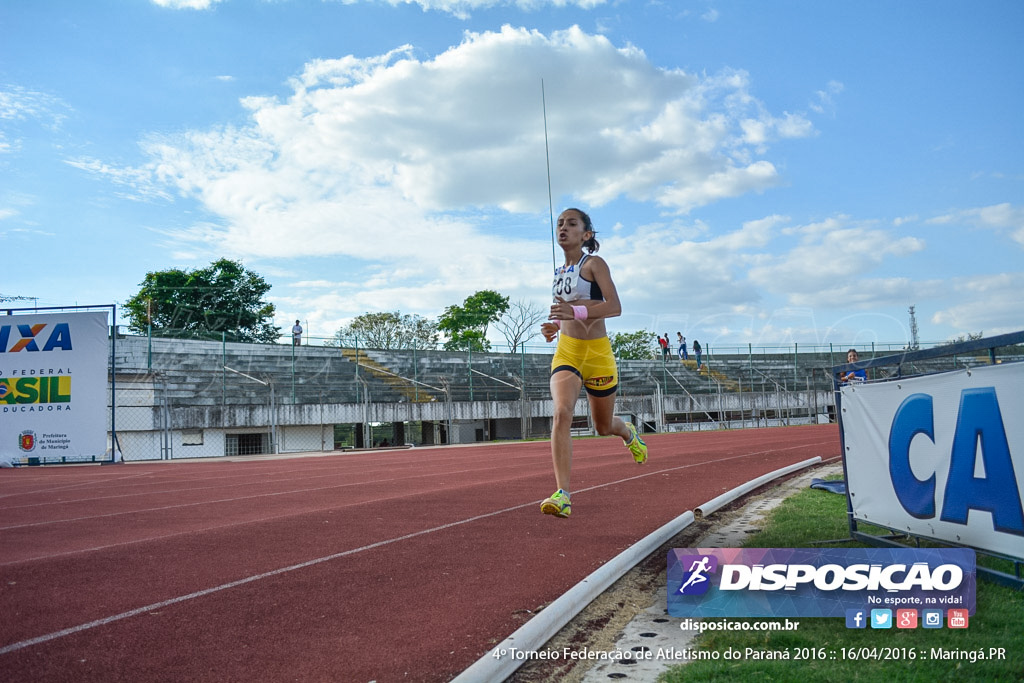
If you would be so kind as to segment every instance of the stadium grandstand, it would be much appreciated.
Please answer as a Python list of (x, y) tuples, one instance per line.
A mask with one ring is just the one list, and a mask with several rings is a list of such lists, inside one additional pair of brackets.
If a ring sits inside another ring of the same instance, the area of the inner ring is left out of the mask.
[[(354, 347), (268, 345), (136, 336), (118, 333), (111, 358), (111, 377), (115, 383), (117, 449), (125, 460), (173, 459), (463, 443), (548, 437), (550, 432), (551, 406), (548, 385), (551, 348), (544, 346), (515, 353), (369, 349)], [(700, 370), (693, 360), (619, 360), (621, 383), (616, 412), (649, 433), (829, 422), (835, 419), (835, 385), (830, 369), (845, 360), (846, 346), (806, 346), (795, 344), (785, 347), (706, 347)], [(871, 368), (873, 376), (918, 374), (993, 362), (986, 353), (938, 358), (920, 367)], [(855, 345), (863, 360), (900, 353), (899, 345)], [(573, 433), (580, 435), (593, 434), (582, 392)], [(1015, 346), (1004, 352), (1021, 354)]]

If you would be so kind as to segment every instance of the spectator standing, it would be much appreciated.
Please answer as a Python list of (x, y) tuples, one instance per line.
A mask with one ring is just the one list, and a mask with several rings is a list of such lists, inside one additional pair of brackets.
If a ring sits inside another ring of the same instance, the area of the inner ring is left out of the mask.
[(680, 360), (684, 361), (688, 359), (688, 356), (686, 344), (686, 338), (680, 334), (682, 333), (677, 331), (678, 345), (678, 352)]
[(702, 348), (698, 340), (694, 339), (693, 344), (693, 349), (695, 356), (698, 372), (702, 366), (701, 354), (702, 356)]
[(302, 345), (301, 344), (303, 329), (301, 325), (299, 320), (296, 320), (292, 330), (293, 347), (294, 346)]

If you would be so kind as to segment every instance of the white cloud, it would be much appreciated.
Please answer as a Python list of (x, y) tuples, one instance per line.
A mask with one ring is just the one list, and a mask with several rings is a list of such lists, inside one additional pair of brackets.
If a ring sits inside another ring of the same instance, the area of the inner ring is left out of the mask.
[(816, 92), (815, 97), (809, 105), (810, 109), (819, 114), (823, 114), (833, 112), (835, 108), (834, 97), (844, 91), (844, 85), (840, 82), (832, 80), (828, 83), (825, 88)]
[(744, 274), (744, 269), (756, 255), (753, 250), (761, 248), (775, 221), (775, 217), (746, 224), (739, 231), (703, 240), (686, 238), (687, 231), (673, 225), (642, 226), (632, 235), (615, 235), (602, 242), (602, 250), (607, 246), (607, 258), (622, 298), (641, 308), (653, 308), (668, 311), (682, 308), (694, 314), (706, 309), (711, 301), (718, 310), (724, 306), (740, 306), (759, 301), (759, 296)]
[[(30, 210), (37, 204), (38, 200), (35, 196), (28, 194), (17, 192), (4, 191), (0, 193), (0, 221), (12, 220), (21, 217), (25, 211)], [(16, 232), (14, 228), (7, 231), (11, 233)]]
[(1012, 205), (1008, 202), (995, 205), (956, 211), (925, 221), (931, 224), (963, 224), (977, 228), (994, 230), (1001, 233), (1006, 232), (1013, 241), (1024, 247), (1024, 207)]
[(101, 176), (120, 186), (128, 188), (128, 193), (120, 193), (123, 197), (134, 200), (159, 199), (170, 199), (171, 195), (159, 183), (155, 182), (152, 172), (146, 169), (113, 166), (92, 158), (65, 159), (66, 164), (94, 175)]
[[(642, 309), (665, 311), (654, 326), (685, 327), (689, 329), (729, 329), (721, 338), (760, 340), (768, 333), (794, 339), (823, 339), (836, 332), (847, 339), (869, 334), (870, 330), (899, 323), (889, 311), (904, 309), (907, 303), (933, 297), (942, 290), (941, 282), (917, 282), (907, 277), (870, 277), (888, 262), (919, 252), (925, 244), (915, 237), (897, 237), (868, 223), (841, 216), (816, 223), (792, 226), (788, 217), (775, 215), (744, 223), (739, 230), (697, 240), (693, 231), (670, 225), (643, 226), (631, 236), (608, 238), (609, 260), (623, 296)], [(813, 310), (858, 310), (857, 320), (845, 320), (838, 329), (821, 330), (813, 320)], [(678, 325), (670, 312), (684, 310), (687, 316)], [(782, 327), (781, 319), (794, 319)]]
[(22, 143), (20, 126), (30, 123), (36, 124), (51, 132), (59, 130), (71, 110), (68, 105), (58, 98), (43, 92), (35, 91), (19, 86), (2, 86), (0, 90), (0, 154), (12, 154), (20, 151)]
[[(750, 95), (747, 74), (735, 71), (705, 78), (653, 66), (640, 51), (573, 28), (550, 35), (506, 26), (499, 32), (467, 33), (463, 42), (430, 60), (417, 60), (408, 45), (376, 57), (312, 61), (293, 80), (289, 98), (251, 97), (243, 101), (251, 113), (251, 125), (148, 138), (143, 144), (152, 161), (146, 170), (201, 203), (224, 226), (181, 235), (215, 241), (236, 254), (291, 256), (341, 254), (367, 259), (406, 259), (422, 247), (415, 236), (430, 233), (433, 243), (459, 243), (467, 253), (484, 253), (509, 244), (484, 237), (473, 219), (444, 213), (470, 206), (536, 214), (547, 208), (541, 79), (545, 82), (552, 179), (557, 194), (571, 194), (595, 206), (618, 198), (653, 199), (671, 211), (682, 212), (728, 197), (764, 190), (779, 182), (774, 164), (757, 156), (774, 138), (810, 134), (810, 124), (795, 116), (773, 117)], [(380, 240), (389, 244), (388, 256), (381, 256)], [(743, 127), (759, 128), (754, 141)]]
[[(608, 0), (369, 0), (388, 4), (395, 6), (406, 4), (413, 4), (421, 6), (425, 12), (432, 10), (446, 12), (460, 18), (467, 18), (472, 10), (510, 6), (526, 11), (536, 11), (549, 7), (561, 7), (574, 6), (584, 9), (591, 9), (605, 4)], [(346, 4), (355, 4), (360, 0), (341, 0)]]
[[(813, 135), (811, 124), (796, 114), (772, 115), (751, 93), (748, 74), (734, 70), (708, 76), (655, 67), (640, 50), (573, 28), (549, 34), (505, 26), (499, 32), (466, 33), (463, 42), (430, 59), (419, 59), (410, 45), (368, 58), (319, 59), (309, 62), (291, 79), (287, 97), (253, 96), (241, 100), (250, 122), (173, 134), (153, 133), (140, 142), (149, 162), (142, 168), (121, 169), (90, 158), (68, 163), (106, 177), (142, 198), (181, 196), (200, 205), (193, 225), (166, 232), (168, 253), (189, 261), (227, 257), (264, 261), (330, 256), (345, 263), (344, 285), (300, 287), (337, 319), (371, 310), (435, 311), (479, 289), (492, 288), (515, 298), (537, 296), (537, 273), (550, 258), (544, 128), (540, 86), (543, 78), (554, 194), (595, 208), (618, 199), (656, 202), (671, 217), (725, 199), (762, 191), (779, 183), (777, 167), (764, 156), (776, 139)], [(743, 305), (758, 299), (753, 284), (737, 269), (757, 262), (755, 252), (770, 239), (778, 221), (773, 217), (707, 242), (692, 241), (675, 231), (608, 237), (625, 282), (663, 276), (662, 286), (672, 289), (690, 278), (727, 305)], [(661, 247), (676, 260), (664, 274), (632, 272), (644, 246)], [(648, 301), (659, 290), (647, 287), (631, 294)], [(690, 238), (704, 230), (694, 223), (687, 234)], [(729, 251), (746, 250), (740, 259)]]
[(176, 10), (181, 9), (204, 10), (208, 9), (223, 0), (152, 0), (157, 6)]
[(857, 281), (879, 267), (887, 258), (899, 258), (924, 250), (924, 241), (915, 237), (898, 237), (889, 232), (851, 221), (844, 216), (818, 223), (787, 229), (787, 233), (801, 238), (801, 242), (782, 255), (769, 257), (750, 269), (750, 279), (765, 290), (785, 294), (794, 305), (809, 305), (807, 301), (821, 297), (823, 291), (834, 288), (836, 282)]
[(914, 302), (932, 296), (942, 285), (942, 280), (927, 281), (923, 282), (903, 277), (879, 278), (862, 278), (854, 280), (838, 279), (824, 284), (818, 289), (805, 288), (789, 293), (788, 300), (793, 306), (804, 306), (820, 308), (845, 308), (868, 311), (878, 311), (903, 306), (905, 302)]
[(59, 124), (67, 115), (62, 111), (67, 106), (59, 99), (50, 95), (18, 86), (8, 86), (0, 89), (0, 121), (9, 121), (35, 119), (55, 125)]
[(931, 317), (931, 322), (938, 325), (948, 325), (961, 334), (984, 332), (985, 336), (1022, 330), (1020, 298), (1020, 293), (1024, 287), (1024, 273), (1001, 273), (997, 274), (953, 279), (942, 284), (946, 304), (951, 300), (957, 302), (937, 310)]

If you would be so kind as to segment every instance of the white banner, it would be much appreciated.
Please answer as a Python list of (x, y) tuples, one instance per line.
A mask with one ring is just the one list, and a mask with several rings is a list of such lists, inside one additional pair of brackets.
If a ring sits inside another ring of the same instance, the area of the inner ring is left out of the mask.
[(74, 461), (104, 458), (107, 450), (107, 404), (109, 343), (108, 334), (108, 312), (70, 312), (70, 313), (0, 316), (0, 462), (14, 463)]
[(876, 383), (850, 385), (842, 387), (842, 417), (848, 485), (855, 519), (897, 530), (1024, 559), (1024, 363), (1013, 363)]

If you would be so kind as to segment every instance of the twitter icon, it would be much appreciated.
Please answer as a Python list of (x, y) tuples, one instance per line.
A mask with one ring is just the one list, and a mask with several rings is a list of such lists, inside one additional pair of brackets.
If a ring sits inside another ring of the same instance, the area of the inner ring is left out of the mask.
[(871, 627), (877, 629), (888, 629), (892, 628), (892, 611), (889, 609), (871, 609)]

